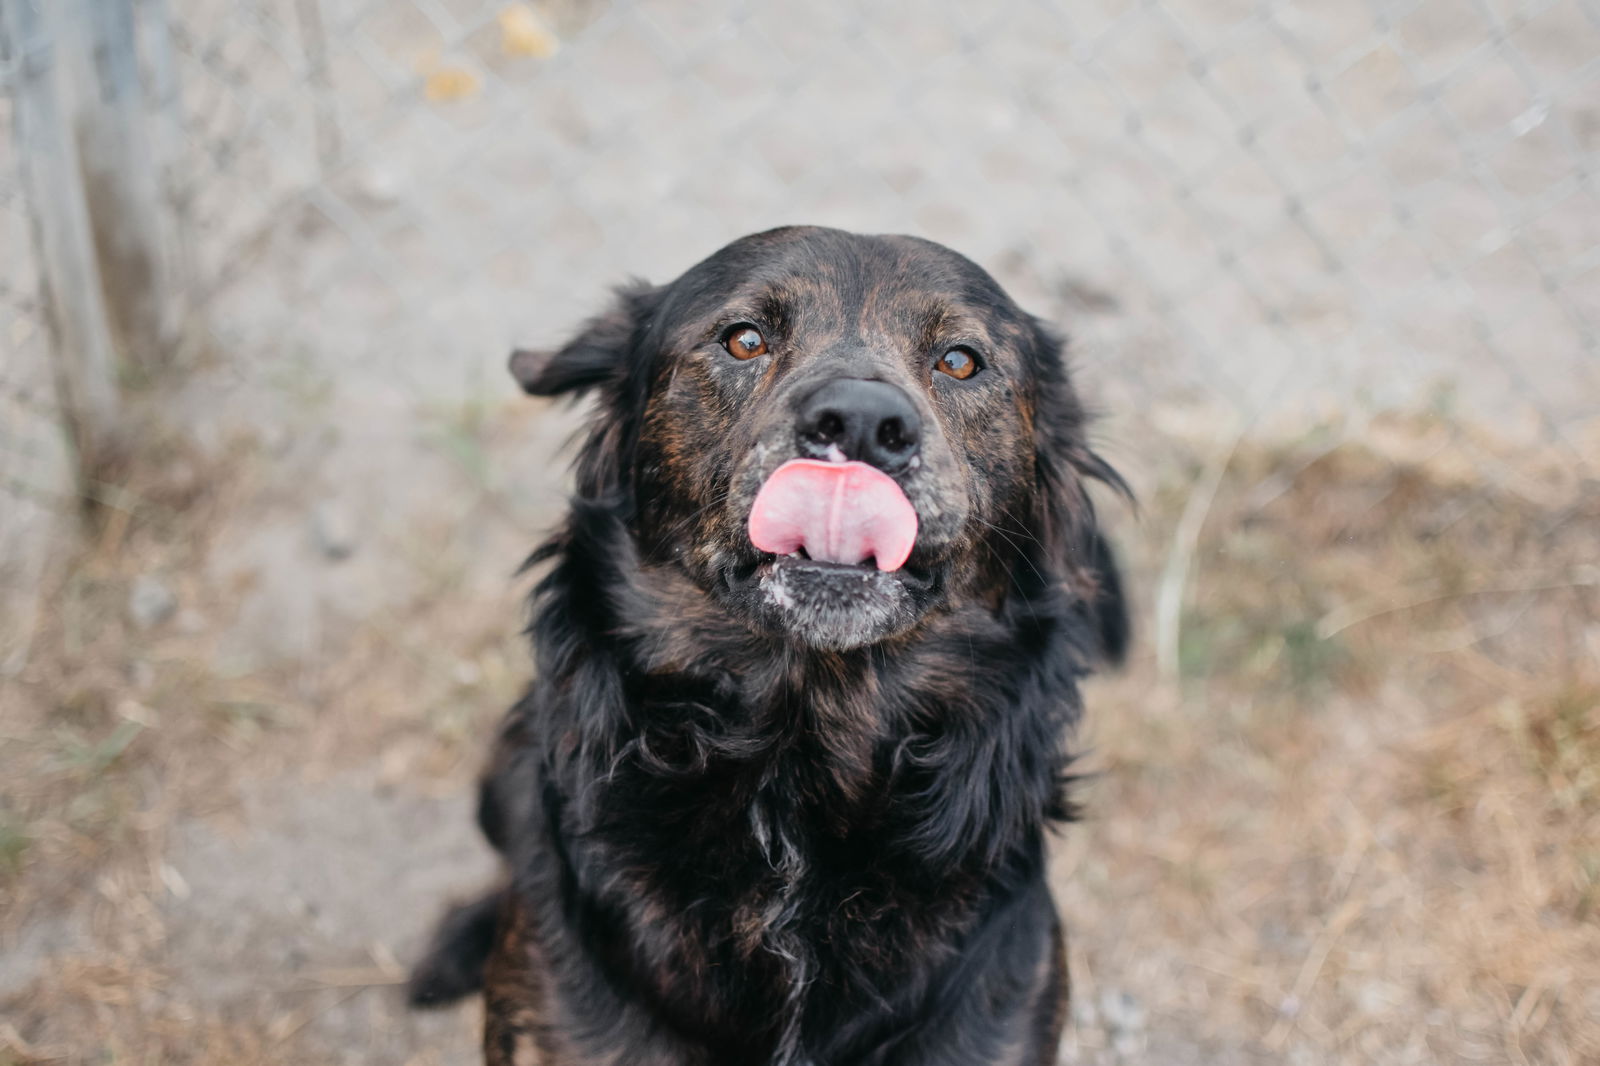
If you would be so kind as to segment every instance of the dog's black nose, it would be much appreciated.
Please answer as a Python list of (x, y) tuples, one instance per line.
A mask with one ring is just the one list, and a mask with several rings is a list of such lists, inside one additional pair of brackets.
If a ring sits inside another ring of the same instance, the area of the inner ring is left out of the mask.
[(798, 445), (802, 455), (812, 458), (861, 460), (891, 474), (904, 470), (919, 449), (920, 418), (910, 398), (899, 388), (883, 381), (843, 378), (826, 382), (800, 402), (797, 420)]

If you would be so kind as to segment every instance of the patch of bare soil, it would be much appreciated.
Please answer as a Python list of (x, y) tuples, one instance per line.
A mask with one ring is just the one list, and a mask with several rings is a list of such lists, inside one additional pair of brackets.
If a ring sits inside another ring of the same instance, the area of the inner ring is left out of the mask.
[[(1183, 445), (1143, 474), (1143, 516), (1113, 515), (1139, 603), (1159, 601), (1175, 549), (1189, 561), (1176, 632), (1144, 609), (1134, 663), (1092, 686), (1084, 747), (1086, 821), (1061, 837), (1055, 873), (1071, 936), (1076, 997), (1065, 1062), (1388, 1063), (1467, 1061), (1573, 1064), (1600, 1059), (1600, 503), (1578, 485), (1535, 477), (1486, 484), (1433, 424), (1379, 424), (1365, 446), (1241, 448), (1229, 455), (1208, 508), (1193, 503), (1206, 478)], [(363, 617), (328, 613), (312, 654), (292, 662), (244, 663), (231, 652), (230, 625), (250, 589), (213, 539), (262, 498), (253, 445), (159, 456), (131, 478), (58, 588), (28, 669), (4, 683), (0, 759), (0, 1063), (466, 1063), (474, 1060), (476, 1008), (410, 1018), (393, 987), (441, 904), (483, 883), (493, 866), (470, 824), (471, 778), (495, 720), (530, 670), (517, 630), (521, 587), (507, 576), (537, 531), (509, 510), (503, 482), (480, 475), (545, 454), (537, 419), (490, 409), (475, 425), (476, 464), (449, 492), (459, 505), (434, 529), (408, 531), (409, 554), (374, 536), (355, 545), (419, 579)], [(311, 525), (306, 582), (344, 565)], [(1160, 673), (1153, 647), (1176, 648), (1173, 676)]]

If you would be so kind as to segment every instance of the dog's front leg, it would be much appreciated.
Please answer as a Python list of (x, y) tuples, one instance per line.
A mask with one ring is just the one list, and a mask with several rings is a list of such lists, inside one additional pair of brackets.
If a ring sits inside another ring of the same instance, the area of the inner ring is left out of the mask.
[(530, 936), (527, 918), (513, 893), (508, 893), (500, 918), (498, 937), (486, 965), (484, 987), (485, 1019), (484, 1041), (485, 1066), (576, 1066), (576, 1060), (561, 1053), (554, 1045), (555, 1038), (545, 1014), (547, 1009), (545, 982), (537, 946)]

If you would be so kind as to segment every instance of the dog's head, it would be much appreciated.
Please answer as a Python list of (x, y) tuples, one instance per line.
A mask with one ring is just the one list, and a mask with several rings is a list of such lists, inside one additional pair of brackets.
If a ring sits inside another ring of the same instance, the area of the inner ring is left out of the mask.
[(527, 393), (547, 396), (598, 389), (602, 398), (577, 466), (579, 496), (617, 501), (646, 564), (678, 568), (749, 627), (820, 649), (853, 649), (903, 635), (944, 605), (978, 601), (998, 609), (1009, 599), (1058, 582), (1092, 602), (1098, 553), (1084, 477), (1120, 482), (1084, 442), (1082, 408), (1068, 381), (1058, 341), (975, 264), (942, 246), (911, 237), (858, 235), (820, 228), (784, 228), (736, 240), (665, 286), (623, 289), (615, 306), (557, 351), (514, 353), (511, 370)]

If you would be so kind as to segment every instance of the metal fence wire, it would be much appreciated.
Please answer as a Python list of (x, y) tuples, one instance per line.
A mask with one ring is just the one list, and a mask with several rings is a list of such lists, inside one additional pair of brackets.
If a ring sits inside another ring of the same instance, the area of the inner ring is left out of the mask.
[[(352, 329), (412, 335), (417, 308), (445, 341), (476, 311), (544, 334), (548, 317), (615, 276), (670, 273), (731, 236), (772, 223), (813, 220), (926, 234), (966, 250), (1085, 337), (1079, 353), (1145, 390), (1224, 397), (1246, 414), (1287, 373), (1298, 391), (1387, 405), (1430, 402), (1445, 388), (1489, 418), (1533, 417), (1553, 443), (1594, 412), (1600, 220), (1593, 174), (1599, 139), (1600, 12), (1592, 2), (1462, 0), (1335, 5), (1289, 0), (1115, 0), (1070, 4), (629, 3), (299, 2), (175, 5), (205, 278), (227, 277), (243, 242), (264, 237), (293, 264), (290, 308), (314, 293), (325, 312), (349, 292)], [(371, 348), (404, 358), (388, 337)]]
[[(147, 0), (168, 17), (177, 70), (182, 206), (190, 231), (190, 283), (233, 377), (325, 376), (339, 390), (417, 404), (483, 387), (513, 341), (550, 342), (598, 305), (603, 286), (634, 274), (664, 280), (737, 234), (791, 221), (920, 234), (952, 245), (988, 267), (1029, 307), (1070, 331), (1084, 382), (1114, 418), (1106, 432), (1134, 436), (1150, 410), (1191, 404), (1236, 428), (1334, 423), (1353, 433), (1374, 411), (1429, 410), (1453, 426), (1475, 425), (1583, 474), (1599, 453), (1600, 212), (1594, 174), (1600, 143), (1600, 6), (1592, 0), (1084, 0), (739, 2), (735, 0), (492, 0)], [(0, 138), (0, 335), (5, 336), (3, 494), (8, 511), (56, 475), (42, 329), (11, 138)]]

